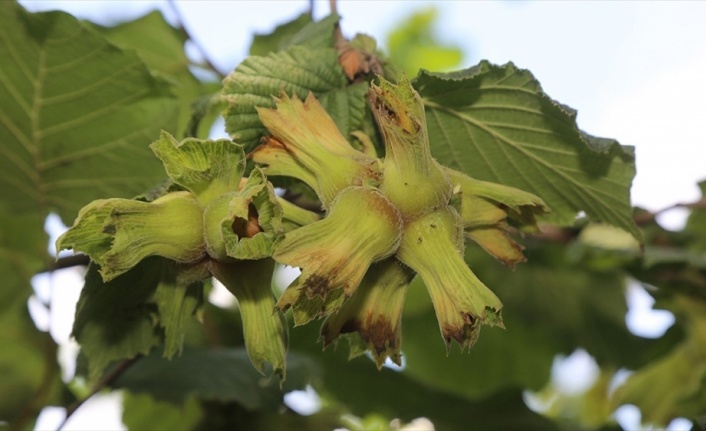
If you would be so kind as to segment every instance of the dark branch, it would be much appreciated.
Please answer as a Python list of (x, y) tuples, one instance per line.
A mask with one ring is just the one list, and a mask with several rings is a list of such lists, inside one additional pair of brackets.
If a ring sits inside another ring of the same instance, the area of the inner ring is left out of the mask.
[(88, 256), (81, 254), (77, 254), (71, 256), (61, 257), (47, 267), (43, 272), (50, 272), (58, 270), (72, 267), (77, 266), (86, 266), (90, 263), (90, 259)]
[(102, 377), (94, 386), (88, 396), (75, 402), (66, 409), (66, 416), (65, 418), (57, 429), (59, 431), (62, 429), (71, 417), (85, 402), (97, 393), (111, 384), (136, 362), (136, 361), (143, 356), (136, 356), (138, 357), (123, 360), (116, 365), (113, 369)]
[(224, 79), (226, 75), (218, 69), (210, 59), (203, 46), (194, 38), (191, 35), (184, 25), (184, 21), (181, 14), (178, 9), (174, 0), (168, 0), (167, 2), (175, 15), (177, 20), (178, 29), (186, 38), (192, 42), (194, 46), (203, 58), (203, 61), (207, 68), (216, 74), (220, 80)]

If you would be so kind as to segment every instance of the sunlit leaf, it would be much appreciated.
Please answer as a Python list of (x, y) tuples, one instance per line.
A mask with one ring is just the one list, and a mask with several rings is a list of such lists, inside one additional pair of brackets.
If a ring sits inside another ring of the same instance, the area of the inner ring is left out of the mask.
[(186, 33), (175, 28), (168, 24), (161, 12), (154, 11), (140, 18), (111, 27), (95, 26), (96, 29), (107, 37), (109, 41), (127, 50), (135, 50), (138, 55), (153, 72), (162, 76), (167, 77), (175, 84), (179, 102), (179, 124), (173, 132), (179, 138), (185, 137), (186, 128), (192, 114), (192, 102), (199, 97), (207, 93), (207, 87), (197, 80), (188, 68), (191, 64), (185, 53), (184, 46), (188, 39)]
[(160, 318), (160, 323), (165, 330), (164, 351), (164, 356), (169, 358), (176, 354), (181, 352), (187, 325), (195, 316), (204, 302), (203, 293), (203, 287), (201, 283), (191, 283), (181, 282), (177, 280), (162, 281), (158, 286), (155, 296)]
[(421, 71), (413, 84), (424, 100), (432, 154), (442, 163), (478, 179), (509, 185), (535, 194), (543, 199), (553, 212), (545, 220), (564, 225), (571, 225), (580, 211), (584, 211), (593, 221), (609, 223), (625, 230), (640, 240), (641, 234), (633, 220), (629, 191), (635, 172), (634, 156), (631, 147), (621, 147), (616, 141), (588, 136), (577, 128), (575, 111), (550, 99), (530, 73), (511, 64), (496, 66), (484, 61), (477, 66), (457, 72), (444, 74)]
[(129, 197), (155, 185), (162, 176), (158, 161), (150, 156), (148, 145), (161, 128), (174, 129), (178, 114), (178, 104), (172, 91), (173, 85), (151, 73), (136, 53), (119, 49), (95, 31), (62, 11), (30, 14), (14, 2), (1, 2), (0, 8), (0, 96), (0, 211), (11, 211), (16, 214), (39, 211), (42, 217), (54, 210), (67, 222), (71, 221), (80, 207), (98, 197)]

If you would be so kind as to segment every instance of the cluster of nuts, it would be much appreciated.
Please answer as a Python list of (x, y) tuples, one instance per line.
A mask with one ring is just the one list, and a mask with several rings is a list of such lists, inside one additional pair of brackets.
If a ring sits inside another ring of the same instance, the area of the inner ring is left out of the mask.
[[(151, 202), (111, 199), (93, 202), (82, 210), (74, 226), (58, 240), (57, 248), (71, 248), (86, 253), (99, 265), (105, 282), (125, 272), (147, 256), (160, 255), (187, 267), (200, 266), (231, 289), (242, 304), (247, 349), (255, 365), (261, 370), (267, 361), (283, 375), (287, 332), (280, 313), (291, 309), (297, 326), (325, 316), (321, 335), (326, 346), (343, 334), (349, 335), (352, 353), (370, 351), (379, 367), (388, 359), (400, 364), (401, 316), (408, 285), (418, 273), (430, 294), (447, 350), (453, 339), (466, 349), (475, 343), (482, 325), (502, 326), (501, 302), (473, 273), (464, 260), (464, 239), (471, 239), (509, 266), (524, 260), (520, 247), (509, 236), (509, 219), (535, 227), (535, 216), (548, 210), (539, 197), (510, 187), (477, 180), (440, 165), (431, 157), (423, 102), (405, 77), (396, 85), (381, 79), (379, 86), (371, 85), (370, 104), (386, 146), (384, 159), (352, 147), (312, 94), (304, 101), (282, 95), (274, 109), (258, 109), (259, 117), (270, 133), (249, 156), (257, 165), (244, 180), (245, 160), (242, 147), (228, 140), (208, 141), (189, 139), (179, 143), (165, 133), (151, 148), (162, 161), (176, 189)], [(301, 269), (301, 274), (275, 302), (268, 282), (256, 287), (242, 281), (252, 276), (243, 262), (268, 259)], [(265, 176), (286, 176), (298, 179), (313, 190), (322, 204), (323, 218), (277, 197)], [(255, 301), (258, 306), (248, 308), (247, 300)]]

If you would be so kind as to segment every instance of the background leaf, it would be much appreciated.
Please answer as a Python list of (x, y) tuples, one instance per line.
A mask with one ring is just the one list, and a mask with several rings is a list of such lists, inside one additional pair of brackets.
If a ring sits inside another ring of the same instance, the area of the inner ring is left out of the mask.
[(308, 24), (290, 38), (284, 40), (280, 45), (280, 51), (294, 45), (305, 46), (314, 49), (330, 48), (334, 46), (334, 27), (338, 24), (340, 17), (336, 15), (330, 15), (319, 21), (313, 22)]
[(0, 212), (0, 275), (2, 282), (0, 289), (0, 363), (0, 421), (8, 421), (18, 429), (31, 428), (31, 423), (44, 405), (59, 402), (60, 374), (56, 360), (57, 346), (49, 334), (38, 330), (30, 317), (28, 306), (28, 300), (32, 292), (30, 281), (33, 275), (44, 268), (48, 263), (49, 259), (46, 251), (47, 235), (36, 226), (41, 226), (41, 219), (35, 215), (27, 217), (18, 217)]
[(208, 86), (200, 82), (191, 72), (189, 68), (192, 64), (185, 54), (184, 46), (188, 39), (186, 33), (169, 25), (160, 11), (153, 11), (138, 19), (110, 27), (94, 25), (94, 28), (107, 37), (109, 41), (126, 50), (135, 50), (139, 57), (152, 72), (160, 76), (168, 78), (175, 88), (179, 106), (179, 118), (177, 127), (172, 131), (179, 140), (188, 136), (187, 127), (192, 115), (192, 104), (195, 100), (209, 92)]
[(592, 220), (605, 222), (620, 227), (640, 239), (641, 233), (633, 221), (629, 190), (635, 173), (634, 156), (631, 148), (622, 147), (612, 140), (591, 137), (581, 132), (575, 122), (576, 112), (554, 101), (544, 94), (538, 82), (528, 71), (516, 68), (512, 63), (502, 66), (496, 66), (484, 61), (477, 66), (448, 74), (432, 73), (422, 70), (413, 83), (424, 100), (432, 154), (443, 164), (463, 172), (475, 178), (513, 186), (540, 196), (553, 211), (545, 220), (562, 225), (572, 225), (579, 211), (584, 211)]
[(386, 368), (378, 371), (374, 362), (363, 356), (349, 361), (347, 349), (339, 347), (321, 352), (321, 345), (316, 342), (318, 329), (315, 324), (294, 328), (290, 333), (290, 340), (297, 348), (316, 356), (323, 370), (322, 385), (314, 383), (314, 387), (326, 398), (334, 400), (354, 415), (362, 417), (372, 412), (391, 418), (400, 418), (404, 423), (423, 416), (431, 420), (437, 430), (453, 429), (476, 430), (519, 430), (523, 429), (544, 430), (555, 429), (553, 424), (527, 408), (523, 402), (520, 391), (513, 390), (501, 392), (482, 400), (474, 402), (450, 393), (434, 385), (423, 384), (408, 375), (406, 371), (399, 372)]
[(437, 71), (447, 70), (460, 65), (463, 57), (462, 50), (457, 46), (441, 43), (435, 36), (434, 25), (438, 19), (438, 11), (433, 8), (427, 8), (415, 12), (396, 26), (394, 30), (388, 35), (388, 50), (391, 63), (410, 76), (415, 75), (420, 68)]
[(188, 284), (177, 279), (169, 278), (160, 282), (155, 293), (155, 301), (158, 307), (160, 323), (164, 329), (165, 334), (164, 345), (164, 356), (168, 358), (181, 351), (187, 326), (190, 321), (194, 319), (204, 302), (203, 284), (199, 282)]
[[(513, 273), (476, 246), (468, 246), (465, 259), (479, 278), (497, 294), (504, 304), (503, 313), (506, 329), (483, 328), (476, 346), (467, 354), (462, 354), (455, 348), (446, 356), (436, 320), (424, 287), (416, 281), (410, 287), (404, 316), (402, 350), (407, 362), (406, 373), (423, 383), (474, 400), (505, 390), (516, 388), (539, 390), (548, 382), (554, 358), (558, 355), (567, 355), (580, 347), (593, 355), (600, 366), (611, 368), (626, 367), (637, 368), (652, 360), (666, 348), (661, 341), (644, 339), (630, 333), (625, 323), (627, 308), (624, 289), (626, 281), (621, 271), (594, 271), (568, 259), (562, 246), (528, 244), (526, 252), (531, 258), (529, 264), (519, 265)], [(667, 342), (671, 345), (675, 340), (671, 338)]]
[(249, 54), (262, 56), (270, 53), (279, 51), (286, 48), (290, 43), (291, 38), (313, 21), (309, 13), (303, 13), (293, 20), (279, 25), (269, 34), (255, 34), (250, 49)]
[[(251, 56), (241, 63), (224, 81), (223, 98), (229, 104), (224, 114), (227, 131), (233, 140), (245, 146), (247, 152), (252, 151), (266, 131), (257, 114), (255, 107), (272, 108), (276, 105), (272, 97), (282, 94), (295, 95), (304, 100), (309, 92), (313, 92), (327, 111), (334, 119), (345, 137), (361, 126), (357, 122), (362, 121), (364, 104), (356, 99), (368, 88), (363, 84), (347, 87), (348, 82), (339, 65), (337, 51), (332, 48), (313, 49), (303, 46), (291, 46), (288, 50), (266, 56)], [(356, 114), (351, 119), (346, 116), (352, 112)]]
[(624, 404), (633, 404), (641, 407), (643, 423), (664, 427), (675, 417), (695, 417), (703, 413), (704, 403), (706, 399), (706, 317), (706, 301), (696, 300), (682, 295), (678, 295), (670, 301), (671, 309), (675, 310), (678, 319), (682, 321), (685, 328), (685, 336), (682, 342), (675, 346), (670, 352), (646, 365), (630, 376), (615, 392), (614, 397), (615, 405)]
[(178, 109), (173, 93), (173, 85), (153, 75), (135, 52), (124, 51), (111, 44), (96, 32), (66, 13), (56, 12), (29, 14), (14, 2), (1, 2), (0, 8), (0, 103), (0, 211), (18, 214), (38, 212), (42, 217), (55, 210), (65, 222), (72, 221), (78, 210), (89, 201), (101, 197), (129, 197), (155, 185), (162, 176), (157, 158), (152, 157), (147, 146), (162, 128), (171, 130), (177, 125)]
[(164, 259), (152, 257), (144, 260), (133, 269), (107, 283), (103, 282), (96, 265), (90, 265), (77, 307), (73, 330), (73, 335), (80, 344), (83, 352), (88, 359), (89, 373), (92, 378), (97, 377), (105, 367), (114, 361), (125, 358), (132, 358), (140, 354), (145, 355), (162, 340), (156, 320), (157, 306), (150, 301), (158, 286), (161, 275), (160, 266), (164, 264)]
[(244, 348), (233, 348), (223, 349), (213, 348), (211, 349), (185, 349), (182, 355), (168, 361), (155, 354), (141, 359), (115, 381), (115, 387), (128, 389), (135, 393), (148, 393), (158, 400), (182, 404), (193, 394), (203, 400), (216, 400), (222, 402), (236, 402), (249, 410), (268, 410), (274, 412), (281, 406), (284, 392), (302, 388), (309, 382), (316, 379), (316, 364), (306, 356), (290, 354), (287, 359), (287, 377), (280, 391), (278, 378), (265, 379), (252, 365)]
[(123, 391), (123, 411), (122, 420), (129, 430), (191, 430), (202, 418), (203, 412), (197, 400), (193, 397), (188, 399), (184, 404), (180, 405), (156, 400), (148, 394), (133, 394), (127, 391)]

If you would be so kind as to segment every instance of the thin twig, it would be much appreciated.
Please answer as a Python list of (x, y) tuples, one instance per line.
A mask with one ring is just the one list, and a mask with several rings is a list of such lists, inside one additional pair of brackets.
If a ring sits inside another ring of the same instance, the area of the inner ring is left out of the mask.
[(637, 225), (642, 225), (648, 224), (654, 221), (657, 217), (663, 213), (674, 209), (683, 208), (692, 210), (698, 208), (706, 208), (706, 197), (704, 197), (697, 201), (689, 203), (677, 203), (653, 212), (646, 211), (640, 214), (635, 215), (634, 219)]
[(184, 25), (184, 21), (181, 14), (178, 9), (174, 0), (166, 0), (172, 10), (177, 20), (178, 30), (182, 32), (188, 40), (190, 40), (203, 59), (204, 64), (222, 80), (226, 77), (226, 74), (220, 71), (210, 59), (203, 46), (194, 38), (191, 35)]
[[(580, 229), (570, 227), (542, 226), (542, 232), (525, 234), (528, 238), (553, 243), (567, 244), (574, 240), (580, 233)], [(701, 208), (706, 209), (706, 197), (697, 201), (689, 203), (677, 203), (655, 211), (653, 212), (643, 211), (634, 215), (633, 219), (638, 227), (643, 227), (655, 222), (657, 217), (663, 213), (677, 208), (694, 209)]]
[(78, 266), (86, 266), (90, 263), (90, 259), (88, 256), (81, 254), (74, 255), (61, 257), (47, 266), (42, 272), (51, 272), (62, 269)]
[(123, 360), (114, 367), (111, 371), (106, 374), (96, 383), (88, 396), (82, 399), (77, 401), (68, 407), (66, 409), (66, 416), (57, 429), (59, 431), (63, 428), (74, 413), (89, 399), (97, 393), (112, 383), (136, 362), (136, 361), (143, 356), (136, 356), (138, 357)]

